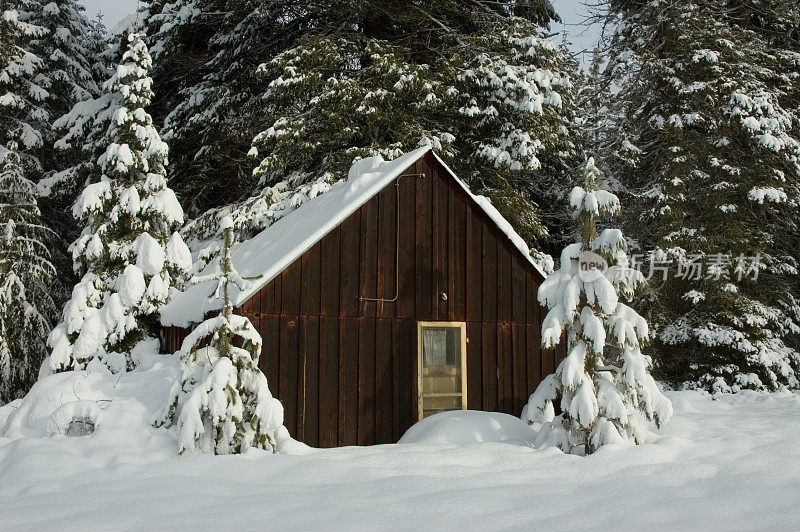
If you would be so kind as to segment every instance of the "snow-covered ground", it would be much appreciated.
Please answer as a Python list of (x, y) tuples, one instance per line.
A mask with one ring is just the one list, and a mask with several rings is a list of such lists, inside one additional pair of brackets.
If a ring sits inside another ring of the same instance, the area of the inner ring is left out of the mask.
[[(58, 435), (57, 425), (35, 415), (53, 408), (44, 397), (6, 433), (12, 437), (0, 437), (0, 527), (4, 530), (141, 530), (162, 529), (223, 530), (510, 529), (797, 529), (800, 516), (800, 396), (744, 394), (713, 399), (696, 392), (670, 392), (676, 414), (656, 442), (636, 447), (606, 446), (590, 457), (568, 456), (555, 449), (535, 450), (524, 442), (533, 440), (533, 431), (510, 415), (455, 413), (441, 419), (428, 420), (409, 431), (402, 444), (322, 450), (303, 455), (274, 455), (253, 451), (243, 456), (176, 456), (177, 444), (173, 432), (151, 428), (145, 421), (161, 405), (122, 400), (135, 388), (148, 388), (155, 397), (169, 384), (171, 370), (156, 363), (150, 371), (125, 375), (118, 382), (86, 377), (55, 403), (111, 397), (98, 405), (96, 433), (74, 438)], [(0, 427), (17, 406), (0, 407)], [(480, 427), (471, 437), (470, 427)]]

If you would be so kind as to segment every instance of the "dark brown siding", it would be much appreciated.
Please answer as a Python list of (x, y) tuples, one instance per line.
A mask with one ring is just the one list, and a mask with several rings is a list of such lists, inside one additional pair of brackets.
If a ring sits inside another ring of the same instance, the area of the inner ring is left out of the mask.
[[(416, 419), (417, 321), (463, 321), (467, 323), (467, 408), (519, 414), (530, 393), (563, 355), (563, 348), (547, 351), (540, 348), (540, 330), (543, 313), (535, 297), (542, 277), (430, 154), (426, 156), (345, 220), (237, 310), (250, 318), (265, 339), (260, 364), (274, 393), (284, 404), (286, 425), (292, 435), (314, 447), (395, 442)], [(187, 331), (175, 328), (165, 329), (165, 348), (177, 351)], [(362, 301), (358, 297), (390, 299), (399, 294), (396, 302)]]
[(162, 332), (162, 341), (163, 351), (170, 353), (174, 353), (180, 349), (183, 341), (189, 333), (189, 329), (187, 329), (176, 327), (165, 327)]

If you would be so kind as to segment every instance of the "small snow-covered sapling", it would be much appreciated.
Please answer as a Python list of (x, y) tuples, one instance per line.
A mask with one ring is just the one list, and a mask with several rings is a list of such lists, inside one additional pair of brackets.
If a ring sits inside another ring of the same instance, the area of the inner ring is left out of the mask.
[[(672, 415), (671, 404), (648, 371), (652, 360), (641, 352), (641, 347), (648, 338), (648, 327), (645, 319), (620, 300), (620, 296), (631, 299), (636, 289), (645, 282), (641, 272), (629, 267), (626, 242), (620, 230), (606, 228), (598, 235), (595, 219), (601, 214), (614, 215), (620, 211), (619, 199), (613, 194), (597, 188), (601, 172), (590, 157), (584, 168), (584, 187), (575, 187), (570, 194), (570, 204), (580, 232), (580, 242), (568, 245), (562, 253), (560, 268), (543, 282), (539, 290), (539, 302), (549, 309), (543, 323), (542, 338), (543, 348), (553, 348), (566, 336), (567, 354), (554, 373), (545, 378), (530, 398), (522, 417), (532, 424), (541, 424), (539, 444), (554, 444), (566, 452), (589, 454), (608, 443), (643, 443), (648, 432), (642, 420), (651, 420), (658, 426)], [(582, 270), (580, 262), (586, 262), (587, 254), (608, 265), (606, 269)], [(563, 413), (556, 417), (554, 405), (557, 401)]]
[(173, 385), (168, 399), (155, 424), (159, 426), (177, 423), (180, 452), (227, 454), (244, 452), (250, 448), (260, 448), (276, 452), (277, 434), (283, 423), (283, 408), (280, 402), (271, 395), (266, 378), (257, 366), (262, 344), (262, 339), (247, 317), (235, 315), (229, 291), (231, 283), (244, 291), (250, 282), (240, 276), (232, 261), (233, 220), (227, 215), (221, 222), (224, 240), (219, 266), (207, 275), (194, 277), (193, 284), (216, 279), (217, 285), (210, 299), (223, 298), (224, 303), (220, 314), (205, 320), (188, 335), (178, 353), (181, 361), (181, 371)]

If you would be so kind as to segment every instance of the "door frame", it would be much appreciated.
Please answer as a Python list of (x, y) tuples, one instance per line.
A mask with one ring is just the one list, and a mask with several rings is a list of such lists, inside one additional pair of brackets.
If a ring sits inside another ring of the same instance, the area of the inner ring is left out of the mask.
[[(423, 337), (422, 332), (424, 328), (458, 328), (460, 332), (461, 376), (461, 410), (467, 410), (467, 335), (466, 322), (446, 321), (417, 321), (417, 393), (417, 421), (423, 420), (423, 374), (422, 370), (424, 366), (423, 347)], [(439, 394), (429, 394), (425, 397), (432, 397)]]

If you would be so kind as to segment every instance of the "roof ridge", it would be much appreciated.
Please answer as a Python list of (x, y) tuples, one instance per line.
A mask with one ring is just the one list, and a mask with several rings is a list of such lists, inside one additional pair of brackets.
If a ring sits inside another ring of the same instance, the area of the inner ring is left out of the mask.
[[(423, 157), (430, 151), (446, 171), (527, 259), (542, 276), (546, 276), (531, 257), (526, 243), (513, 229), (486, 197), (474, 195), (467, 186), (428, 145), (418, 148), (395, 159), (376, 164), (376, 160), (354, 163), (346, 179), (339, 180), (331, 186), (330, 190), (302, 204), (250, 239), (234, 245), (230, 253), (242, 276), (258, 279), (244, 290), (232, 289), (230, 297), (235, 306), (240, 306), (292, 264), (301, 256)], [(161, 309), (161, 323), (166, 326), (173, 325), (186, 327), (193, 322), (200, 322), (206, 314), (221, 307), (221, 302), (209, 300), (210, 288), (204, 283), (199, 283), (173, 295), (172, 300)], [(214, 261), (205, 268), (213, 267)]]

